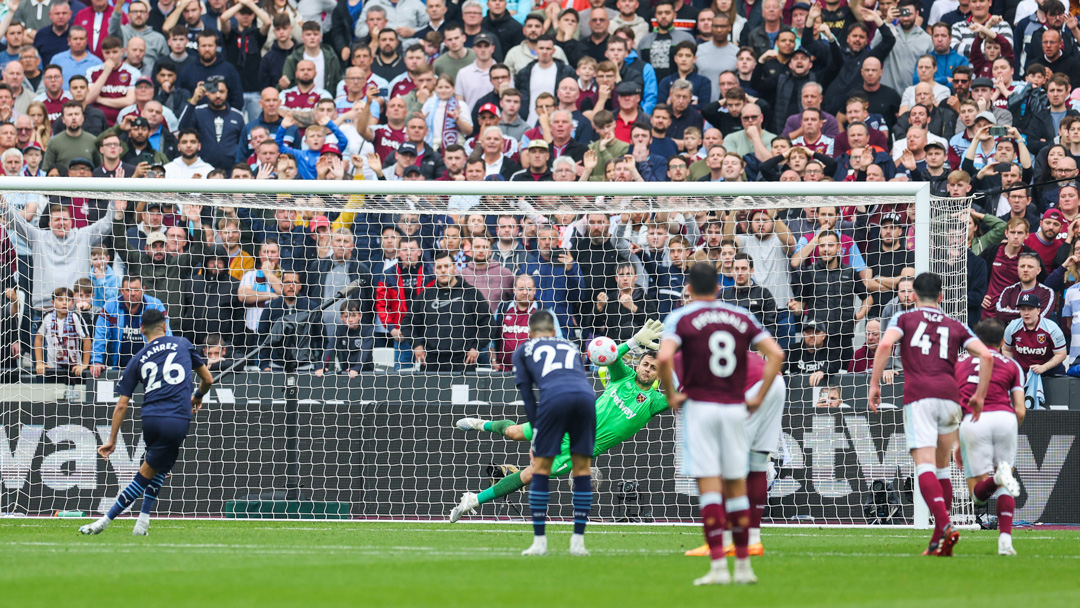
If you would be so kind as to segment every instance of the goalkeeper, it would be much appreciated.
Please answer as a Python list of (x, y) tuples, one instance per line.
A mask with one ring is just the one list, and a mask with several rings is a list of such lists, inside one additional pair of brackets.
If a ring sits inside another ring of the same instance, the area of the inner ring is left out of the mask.
[[(650, 319), (627, 343), (619, 346), (615, 362), (607, 367), (609, 378), (606, 388), (596, 402), (596, 436), (593, 456), (598, 456), (633, 436), (655, 416), (669, 407), (664, 395), (656, 389), (658, 370), (655, 352), (663, 329), (663, 323)], [(519, 490), (531, 481), (533, 470), (531, 466), (506, 476), (479, 494), (466, 492), (457, 506), (452, 509), (449, 521), (454, 522), (480, 505)], [(529, 423), (519, 424), (511, 420), (488, 421), (476, 418), (463, 418), (456, 423), (461, 430), (482, 430), (498, 434), (515, 441), (531, 441), (534, 431)], [(571, 469), (569, 438), (564, 436), (560, 455), (555, 457), (551, 474), (552, 478), (566, 475)], [(640, 347), (647, 349), (634, 369), (622, 361), (622, 357), (629, 351)]]

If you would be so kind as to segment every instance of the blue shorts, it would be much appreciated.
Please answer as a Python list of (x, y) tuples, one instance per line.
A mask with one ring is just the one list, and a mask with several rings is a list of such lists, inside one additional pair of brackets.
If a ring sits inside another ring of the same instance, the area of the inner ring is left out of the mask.
[(142, 422), (142, 427), (145, 450), (144, 460), (159, 473), (171, 471), (178, 457), (179, 451), (185, 440), (189, 430), (190, 421), (185, 419), (165, 417), (143, 417)]
[(562, 453), (564, 436), (569, 437), (569, 451), (574, 454), (586, 455), (592, 457), (594, 450), (596, 427), (595, 395), (590, 393), (568, 393), (551, 402), (542, 402), (537, 406), (536, 419), (533, 423), (534, 434), (532, 444), (534, 456), (541, 457), (554, 457)]

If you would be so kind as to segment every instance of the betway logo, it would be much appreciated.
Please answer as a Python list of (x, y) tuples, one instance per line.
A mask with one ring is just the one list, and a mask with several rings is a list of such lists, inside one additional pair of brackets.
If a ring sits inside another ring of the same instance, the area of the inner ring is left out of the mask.
[(617, 392), (613, 392), (612, 395), (615, 403), (628, 419), (632, 419), (636, 416), (636, 412), (627, 406), (625, 404)]
[(1016, 351), (1021, 354), (1045, 354), (1047, 350), (1047, 346), (1039, 347), (1035, 347), (1017, 346)]
[[(868, 419), (863, 416), (843, 416), (843, 429), (837, 429), (833, 415), (817, 415), (812, 417), (812, 428), (805, 431), (801, 443), (786, 431), (782, 433), (783, 446), (776, 465), (786, 469), (811, 469), (810, 488), (804, 488), (800, 481), (790, 476), (777, 478), (770, 491), (770, 496), (782, 497), (801, 492), (812, 491), (826, 498), (841, 498), (865, 489), (866, 482), (855, 488), (853, 482), (887, 479), (908, 477), (913, 474), (913, 463), (906, 447), (906, 441), (901, 427), (877, 448)], [(1052, 435), (1041, 458), (1037, 459), (1026, 436), (1019, 435), (1016, 467), (1026, 494), (1024, 505), (1017, 510), (1016, 517), (1037, 522), (1041, 517), (1076, 438), (1072, 435)], [(851, 450), (856, 454), (862, 479), (851, 476), (838, 477), (837, 472), (845, 470), (838, 458)]]
[[(46, 442), (53, 444), (57, 449), (42, 458), (38, 467), (41, 483), (50, 489), (60, 492), (76, 488), (83, 490), (93, 490), (97, 488), (98, 459), (97, 448), (108, 439), (111, 430), (109, 425), (98, 425), (93, 430), (80, 425), (69, 424), (57, 426), (47, 431), (41, 425), (23, 425), (19, 428), (14, 450), (11, 450), (11, 441), (6, 428), (0, 426), (0, 482), (6, 490), (22, 490), (30, 477), (31, 467), (38, 453), (39, 447)], [(145, 447), (141, 437), (132, 454), (127, 446), (123, 434), (118, 437), (117, 448), (109, 457), (109, 463), (119, 479), (127, 479), (134, 476), (142, 461)]]

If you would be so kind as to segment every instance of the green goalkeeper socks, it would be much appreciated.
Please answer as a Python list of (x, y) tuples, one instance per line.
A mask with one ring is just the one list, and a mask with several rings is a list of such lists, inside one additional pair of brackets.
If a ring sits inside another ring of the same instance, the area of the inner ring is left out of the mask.
[(503, 435), (507, 428), (516, 424), (516, 422), (511, 420), (500, 420), (496, 421), (489, 421), (484, 423), (483, 430), (497, 434)]
[[(492, 486), (482, 491), (478, 496), (478, 503), (483, 504), (491, 501), (497, 498), (508, 495), (521, 489), (525, 484), (521, 480), (521, 472), (516, 472), (499, 480)], [(501, 421), (505, 423), (510, 421)]]

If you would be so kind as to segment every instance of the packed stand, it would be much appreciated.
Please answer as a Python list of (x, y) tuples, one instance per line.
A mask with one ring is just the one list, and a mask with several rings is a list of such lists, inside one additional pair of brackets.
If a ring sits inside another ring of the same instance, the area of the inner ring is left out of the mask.
[[(0, 9), (0, 157), (5, 175), (202, 179), (556, 181), (923, 181), (939, 196), (972, 197), (968, 250), (956, 249), (969, 268), (968, 322), (994, 316), (1009, 324), (1007, 347), (1032, 375), (1063, 374), (1080, 352), (1080, 337), (1069, 338), (1072, 318), (1080, 313), (1080, 194), (1075, 183), (1080, 147), (1080, 34), (1075, 11), (1059, 0), (714, 1), (372, 0), (225, 0), (127, 1), (8, 0)], [(345, 211), (327, 216), (282, 209), (267, 214), (236, 206), (165, 205), (15, 194), (3, 196), (3, 315), (5, 376), (79, 377), (122, 366), (138, 348), (140, 310), (166, 309), (172, 331), (194, 337), (216, 370), (243, 361), (267, 370), (294, 365), (317, 374), (371, 370), (374, 350), (393, 348), (395, 364), (438, 371), (505, 370), (533, 309), (551, 308), (567, 336), (627, 338), (636, 326), (681, 304), (686, 269), (699, 260), (718, 265), (723, 299), (751, 308), (790, 351), (788, 370), (826, 388), (840, 373), (866, 373), (889, 317), (913, 306), (913, 208), (889, 206), (760, 210), (739, 213), (578, 215), (569, 203), (513, 216), (486, 215), (483, 197), (454, 197), (448, 214), (369, 214), (354, 200), (335, 201)]]

